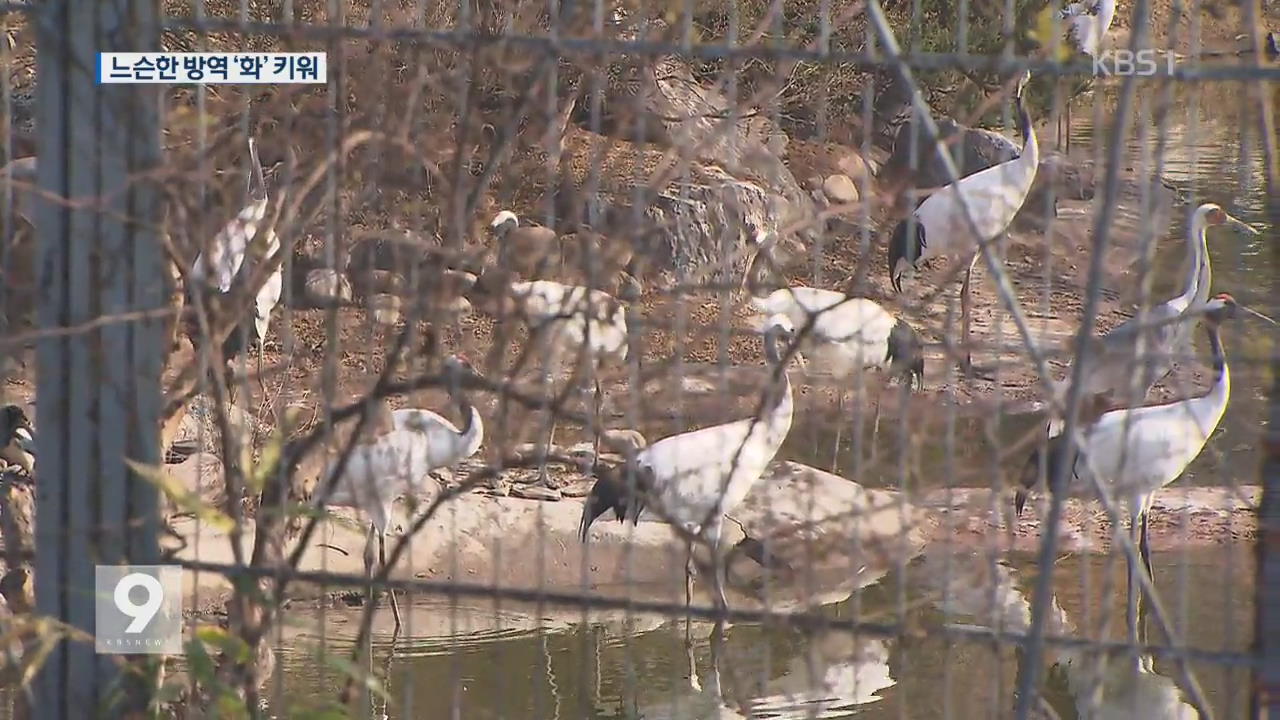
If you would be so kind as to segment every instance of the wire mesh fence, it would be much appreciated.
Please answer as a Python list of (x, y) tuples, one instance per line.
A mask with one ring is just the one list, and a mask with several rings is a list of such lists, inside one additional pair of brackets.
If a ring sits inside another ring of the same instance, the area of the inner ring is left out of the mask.
[[(592, 3), (111, 0), (4, 5), (0, 348), (5, 384), (0, 426), (6, 709), (13, 717), (164, 716), (456, 718), (1265, 717), (1277, 701), (1276, 498), (1277, 274), (1276, 9), (1256, 2), (824, 2)], [(103, 52), (223, 53), (237, 68), (258, 53), (324, 53), (321, 82), (107, 84)], [(183, 652), (121, 654), (102, 613), (144, 614), (139, 595), (103, 585), (96, 566), (180, 566), (160, 611)]]

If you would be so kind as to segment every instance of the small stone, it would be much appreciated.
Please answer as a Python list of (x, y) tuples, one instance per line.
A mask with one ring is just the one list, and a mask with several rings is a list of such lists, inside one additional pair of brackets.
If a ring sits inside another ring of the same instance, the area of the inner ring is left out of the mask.
[(856, 185), (847, 175), (836, 174), (827, 177), (823, 184), (823, 191), (828, 200), (833, 204), (840, 204), (844, 205), (857, 203), (859, 195)]
[(481, 489), (480, 492), (483, 494), (494, 497), (506, 497), (511, 494), (511, 486), (504, 482), (499, 482), (490, 487)]
[(868, 165), (865, 159), (861, 155), (856, 152), (851, 151), (836, 160), (836, 165), (844, 175), (851, 179), (856, 181), (868, 176)]
[(401, 314), (400, 310), (401, 302), (399, 296), (382, 293), (371, 295), (367, 301), (367, 306), (370, 317), (373, 321), (383, 325), (393, 325), (400, 321)]
[(430, 473), (442, 487), (452, 487), (454, 484), (454, 472), (448, 468), (437, 468)]
[(562, 491), (560, 490), (537, 485), (519, 485), (512, 488), (511, 492), (512, 496), (524, 499), (547, 501), (559, 501), (562, 497)]
[(624, 454), (628, 451), (639, 451), (647, 446), (647, 440), (638, 430), (629, 429), (610, 429), (603, 432), (601, 436), (601, 444), (611, 450)]
[(454, 288), (460, 293), (466, 292), (473, 287), (477, 279), (476, 274), (466, 271), (449, 268), (442, 270), (441, 276), (442, 282), (449, 285)]
[(349, 280), (337, 270), (325, 268), (308, 271), (305, 286), (307, 295), (311, 302), (319, 306), (339, 305), (350, 301), (352, 297), (352, 289)]
[(365, 272), (366, 287), (365, 292), (369, 294), (381, 293), (398, 294), (403, 291), (405, 283), (403, 276), (395, 271), (379, 269), (372, 269)]
[(686, 376), (681, 378), (681, 390), (686, 393), (708, 393), (715, 392), (717, 388), (714, 384), (707, 380), (696, 377)]
[(588, 495), (594, 485), (594, 480), (581, 480), (569, 484), (559, 489), (561, 496), (567, 498), (575, 498), (584, 497)]
[(458, 296), (438, 303), (428, 308), (429, 317), (432, 314), (438, 314), (448, 319), (457, 319), (466, 317), (470, 315), (473, 309), (472, 303), (465, 297)]

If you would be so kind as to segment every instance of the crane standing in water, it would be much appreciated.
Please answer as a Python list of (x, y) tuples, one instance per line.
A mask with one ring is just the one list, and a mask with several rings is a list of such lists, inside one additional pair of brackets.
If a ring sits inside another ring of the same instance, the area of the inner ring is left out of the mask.
[[(793, 411), (792, 389), (782, 362), (784, 355), (781, 344), (790, 341), (795, 330), (787, 317), (778, 315), (768, 323), (764, 340), (765, 355), (772, 371), (760, 415), (662, 438), (627, 459), (626, 463), (600, 470), (584, 505), (579, 530), (580, 540), (587, 543), (590, 527), (599, 516), (612, 509), (618, 520), (636, 522), (652, 513), (684, 528), (687, 532), (705, 540), (711, 550), (715, 597), (721, 609), (727, 607), (724, 563), (718, 548), (724, 516), (735, 508), (757, 484), (789, 433)], [(692, 543), (686, 545), (686, 604), (691, 603), (693, 566)]]
[[(1064, 435), (1053, 437), (1030, 453), (1015, 498), (1015, 512), (1020, 515), (1030, 490), (1040, 484), (1041, 466), (1051, 483), (1062, 471), (1065, 488), (1050, 488), (1053, 492), (1092, 495), (1094, 486), (1091, 475), (1110, 500), (1125, 504), (1129, 515), (1131, 536), (1149, 576), (1150, 568), (1147, 515), (1155, 493), (1182, 475), (1189, 464), (1198, 456), (1220, 422), (1230, 399), (1230, 375), (1219, 332), (1219, 324), (1242, 309), (1230, 294), (1222, 293), (1192, 311), (1205, 315), (1215, 377), (1207, 394), (1154, 406), (1113, 410), (1082, 426), (1083, 445), (1078, 447)], [(1130, 564), (1129, 595), (1131, 629), (1136, 621), (1136, 567)]]

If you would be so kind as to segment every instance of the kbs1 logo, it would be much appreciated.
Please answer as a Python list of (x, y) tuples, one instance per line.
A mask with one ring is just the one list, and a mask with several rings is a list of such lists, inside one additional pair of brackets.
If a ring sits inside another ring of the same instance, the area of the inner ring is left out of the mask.
[(95, 569), (95, 648), (98, 653), (113, 654), (161, 654), (174, 655), (183, 653), (182, 632), (183, 591), (181, 567), (168, 565), (97, 565)]
[(1155, 76), (1164, 68), (1166, 74), (1170, 75), (1174, 73), (1176, 58), (1172, 52), (1154, 49), (1143, 49), (1135, 51), (1121, 48), (1097, 54), (1093, 58), (1093, 74), (1103, 76)]

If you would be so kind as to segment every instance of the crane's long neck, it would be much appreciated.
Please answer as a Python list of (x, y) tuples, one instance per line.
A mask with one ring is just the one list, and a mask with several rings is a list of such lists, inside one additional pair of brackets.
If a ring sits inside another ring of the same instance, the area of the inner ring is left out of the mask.
[(1038, 168), (1039, 158), (1038, 142), (1033, 129), (1031, 118), (1020, 91), (1014, 100), (1017, 108), (1020, 130), (1024, 137), (1024, 146), (1019, 159), (1022, 163), (1032, 169)]
[(792, 387), (774, 338), (766, 338), (767, 357), (772, 373), (777, 377), (771, 380), (762, 415), (770, 428), (784, 428), (789, 429), (793, 411)]
[(1211, 279), (1210, 261), (1207, 248), (1206, 225), (1201, 217), (1196, 217), (1193, 221), (1193, 225), (1187, 237), (1187, 247), (1190, 263), (1182, 293), (1171, 301), (1180, 313), (1193, 305), (1197, 306), (1206, 302), (1210, 291)]
[(1105, 34), (1113, 20), (1116, 9), (1116, 0), (1098, 0), (1097, 4), (1098, 26), (1098, 31), (1100, 36)]
[(248, 193), (250, 197), (256, 200), (261, 200), (267, 198), (267, 190), (263, 170), (258, 157), (255, 141), (251, 137), (248, 143), (249, 149), (251, 166), (248, 187)]
[(1216, 322), (1207, 322), (1206, 327), (1209, 339), (1214, 373), (1214, 380), (1209, 392), (1203, 399), (1211, 408), (1210, 424), (1208, 429), (1209, 433), (1216, 427), (1224, 412), (1229, 400), (1230, 392), (1230, 375), (1225, 353), (1221, 340), (1219, 329)]
[(469, 457), (477, 451), (483, 440), (483, 422), (477, 410), (468, 401), (463, 393), (456, 393), (455, 398), (463, 421), (459, 431), (459, 439), (461, 454), (460, 459)]

